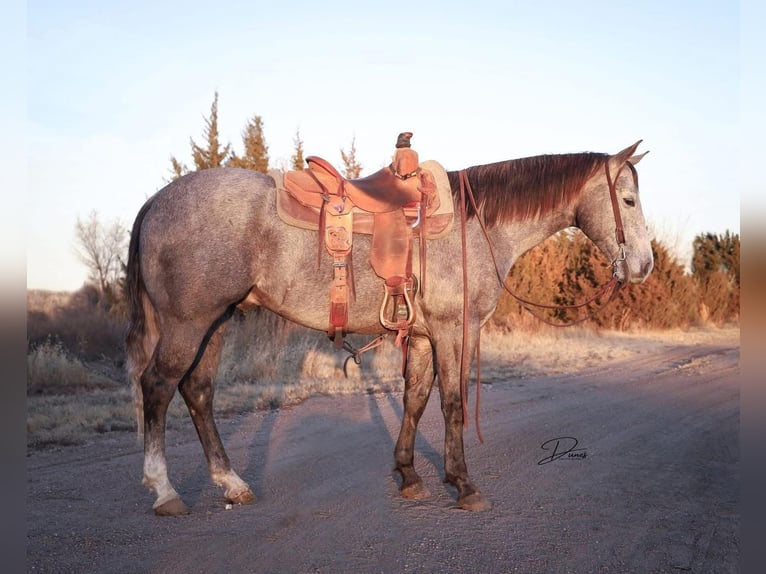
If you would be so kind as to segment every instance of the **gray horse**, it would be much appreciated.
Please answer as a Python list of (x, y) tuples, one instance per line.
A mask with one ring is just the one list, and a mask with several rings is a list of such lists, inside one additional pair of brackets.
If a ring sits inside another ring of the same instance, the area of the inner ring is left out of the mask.
[[(232, 468), (213, 419), (213, 388), (227, 320), (236, 308), (264, 307), (295, 323), (318, 330), (326, 330), (332, 258), (326, 257), (317, 271), (317, 233), (284, 225), (276, 215), (274, 179), (255, 171), (221, 168), (192, 173), (174, 181), (151, 197), (139, 211), (132, 230), (127, 271), (130, 326), (126, 341), (130, 376), (134, 384), (139, 426), (144, 435), (143, 483), (157, 495), (153, 509), (157, 515), (178, 515), (189, 511), (168, 479), (165, 452), (166, 411), (176, 389), (180, 390), (197, 430), (213, 481), (223, 487), (226, 501), (238, 504), (252, 503), (256, 497)], [(653, 268), (652, 250), (640, 202), (635, 165), (644, 154), (634, 155), (639, 142), (614, 155), (587, 153), (536, 156), (464, 169), (476, 200), (474, 205), (467, 201), (466, 239), (468, 290), (467, 339), (463, 344), (463, 280), (457, 268), (462, 256), (460, 225), (454, 225), (448, 236), (428, 242), (428, 291), (415, 299), (416, 319), (410, 335), (401, 429), (395, 448), (395, 466), (401, 476), (401, 496), (418, 499), (429, 495), (413, 466), (416, 428), (437, 379), (445, 424), (444, 479), (456, 488), (459, 506), (469, 510), (487, 510), (491, 505), (469, 478), (464, 456), (461, 384), (461, 357), (465, 344), (466, 358), (475, 355), (480, 327), (491, 317), (503, 288), (497, 277), (505, 277), (519, 256), (559, 230), (576, 225), (613, 261), (615, 275), (623, 282), (641, 283)], [(355, 273), (356, 296), (349, 305), (348, 332), (375, 335), (385, 332), (378, 319), (383, 284), (367, 265), (357, 263)], [(370, 249), (369, 235), (354, 238), (354, 261), (367, 262)], [(460, 172), (448, 172), (456, 213), (460, 213)], [(615, 233), (615, 210), (621, 216), (625, 243), (619, 246)], [(413, 270), (419, 265), (415, 252)]]

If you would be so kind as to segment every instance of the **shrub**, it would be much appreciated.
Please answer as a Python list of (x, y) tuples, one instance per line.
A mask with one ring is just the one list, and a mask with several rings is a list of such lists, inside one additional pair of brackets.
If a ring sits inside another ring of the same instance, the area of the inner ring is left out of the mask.
[(44, 343), (33, 348), (27, 356), (27, 395), (46, 394), (71, 394), (83, 389), (94, 388), (118, 387), (120, 383), (87, 369), (81, 361), (67, 352), (61, 343), (52, 339), (47, 339)]
[[(621, 330), (644, 328), (654, 329), (685, 328), (699, 325), (703, 322), (702, 311), (710, 316), (710, 320), (718, 324), (738, 317), (739, 291), (713, 273), (704, 285), (687, 273), (684, 268), (662, 243), (653, 240), (654, 269), (644, 284), (623, 286), (609, 306), (602, 301), (590, 306), (590, 311), (597, 311), (586, 323), (592, 327)], [(610, 280), (612, 268), (607, 258), (579, 231), (567, 230), (550, 238), (520, 257), (506, 280), (507, 285), (520, 297), (547, 305), (568, 305), (584, 301)], [(544, 324), (524, 311), (522, 306), (507, 293), (503, 293), (493, 318), (495, 324), (507, 329), (537, 331)], [(582, 311), (568, 309), (548, 310), (535, 310), (536, 313), (558, 323), (568, 323), (586, 314)]]
[(100, 302), (101, 298), (94, 286), (86, 285), (78, 291), (68, 295), (35, 291), (29, 292), (27, 298), (27, 329), (28, 351), (50, 340), (56, 340), (69, 355), (78, 357), (82, 360), (89, 361), (106, 358), (120, 364), (124, 361), (124, 336), (126, 323), (113, 315)]

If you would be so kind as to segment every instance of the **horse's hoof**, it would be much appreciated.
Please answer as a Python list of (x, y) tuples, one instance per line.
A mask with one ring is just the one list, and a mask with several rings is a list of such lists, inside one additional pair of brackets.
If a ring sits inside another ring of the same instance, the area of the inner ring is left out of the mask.
[(491, 503), (479, 492), (475, 492), (459, 500), (459, 505), (462, 509), (474, 512), (479, 512), (491, 510)]
[(255, 496), (250, 489), (247, 489), (233, 496), (227, 496), (226, 501), (232, 504), (244, 505), (253, 504), (256, 500)]
[(407, 499), (416, 500), (424, 500), (431, 497), (431, 493), (427, 488), (423, 486), (422, 482), (417, 482), (410, 485), (402, 487), (400, 491), (402, 497)]
[(189, 509), (180, 498), (173, 498), (159, 506), (154, 508), (155, 515), (160, 516), (179, 516), (189, 514)]

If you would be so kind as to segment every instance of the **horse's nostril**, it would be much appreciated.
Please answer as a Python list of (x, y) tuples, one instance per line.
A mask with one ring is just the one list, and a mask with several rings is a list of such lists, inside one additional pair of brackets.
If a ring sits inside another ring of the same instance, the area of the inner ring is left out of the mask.
[(642, 268), (642, 272), (644, 277), (648, 276), (651, 271), (653, 267), (653, 261), (650, 260), (645, 263)]

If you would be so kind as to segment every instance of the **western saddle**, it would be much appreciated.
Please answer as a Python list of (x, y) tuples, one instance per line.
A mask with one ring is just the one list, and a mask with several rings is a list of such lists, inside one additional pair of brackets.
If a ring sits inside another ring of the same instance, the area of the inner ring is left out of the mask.
[[(348, 321), (349, 296), (355, 297), (352, 252), (354, 233), (371, 234), (370, 263), (374, 272), (384, 281), (384, 292), (379, 314), (380, 321), (385, 328), (397, 332), (396, 345), (400, 345), (408, 335), (415, 318), (414, 296), (425, 291), (426, 240), (446, 235), (452, 225), (453, 205), (446, 173), (437, 162), (430, 161), (419, 164), (417, 153), (410, 148), (411, 131), (399, 135), (392, 163), (367, 177), (347, 180), (328, 162), (316, 156), (306, 157), (308, 169), (285, 172), (277, 194), (277, 210), (282, 220), (291, 225), (318, 231), (317, 268), (320, 264), (323, 248), (333, 258), (328, 334), (338, 348), (343, 347)], [(419, 238), (420, 279), (416, 280), (412, 272), (412, 255), (415, 236)]]

